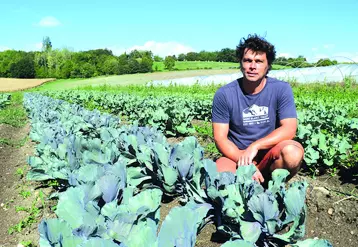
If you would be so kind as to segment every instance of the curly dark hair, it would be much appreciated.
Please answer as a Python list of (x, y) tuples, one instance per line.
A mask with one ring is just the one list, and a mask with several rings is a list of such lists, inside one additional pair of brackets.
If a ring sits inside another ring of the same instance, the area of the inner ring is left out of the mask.
[(236, 48), (236, 54), (237, 58), (241, 65), (242, 57), (243, 59), (245, 49), (247, 48), (253, 51), (258, 52), (262, 52), (266, 53), (267, 61), (268, 59), (269, 71), (271, 68), (271, 66), (276, 57), (276, 53), (274, 45), (273, 45), (267, 41), (262, 37), (261, 37), (256, 34), (253, 35), (249, 34), (247, 38), (242, 38), (239, 44)]

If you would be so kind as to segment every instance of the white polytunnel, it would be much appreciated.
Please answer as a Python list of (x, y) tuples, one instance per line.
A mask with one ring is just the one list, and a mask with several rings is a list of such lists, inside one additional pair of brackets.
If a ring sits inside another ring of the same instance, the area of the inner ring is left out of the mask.
[[(322, 67), (296, 68), (277, 70), (271, 70), (268, 75), (268, 76), (277, 78), (283, 80), (290, 81), (294, 81), (300, 83), (305, 83), (324, 82), (328, 83), (333, 82), (342, 82), (345, 77), (349, 77), (357, 81), (358, 81), (358, 64), (339, 64), (335, 65)], [(228, 83), (242, 76), (242, 73), (238, 71), (238, 72), (230, 74), (223, 74), (203, 76), (190, 77), (166, 80), (156, 80), (149, 83), (155, 85), (169, 86), (170, 84), (183, 85), (192, 85), (196, 83), (202, 85), (219, 84), (223, 84)]]

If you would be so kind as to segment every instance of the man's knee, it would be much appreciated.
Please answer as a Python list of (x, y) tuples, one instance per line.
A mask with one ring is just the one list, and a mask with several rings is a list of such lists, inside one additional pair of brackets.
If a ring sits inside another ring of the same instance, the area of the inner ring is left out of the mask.
[(302, 147), (297, 145), (290, 144), (286, 146), (281, 150), (281, 154), (284, 165), (286, 169), (291, 170), (298, 170), (300, 167), (304, 155), (304, 151)]
[(222, 157), (217, 160), (216, 161), (217, 171), (220, 172), (231, 171), (229, 172), (235, 173), (236, 171), (236, 163), (233, 161), (225, 157)]

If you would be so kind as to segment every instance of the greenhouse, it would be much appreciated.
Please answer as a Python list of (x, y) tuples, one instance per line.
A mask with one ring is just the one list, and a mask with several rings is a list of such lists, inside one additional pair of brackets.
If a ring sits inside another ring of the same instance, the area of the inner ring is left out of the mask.
[[(282, 80), (289, 81), (293, 81), (301, 83), (326, 82), (326, 83), (335, 82), (342, 82), (345, 77), (350, 77), (357, 81), (358, 79), (358, 64), (339, 64), (337, 65), (322, 67), (297, 68), (278, 70), (271, 70), (268, 75), (268, 76), (277, 78)], [(228, 83), (242, 76), (241, 71), (236, 73), (228, 74), (222, 74), (206, 76), (202, 76), (190, 77), (166, 80), (160, 80), (154, 81), (150, 84), (157, 85), (164, 85), (164, 86), (172, 84), (183, 85), (191, 85), (197, 83), (204, 85), (215, 83), (216, 84)]]

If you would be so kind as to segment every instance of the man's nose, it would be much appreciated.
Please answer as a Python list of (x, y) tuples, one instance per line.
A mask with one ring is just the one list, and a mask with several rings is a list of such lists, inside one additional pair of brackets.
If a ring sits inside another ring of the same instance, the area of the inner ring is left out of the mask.
[(251, 62), (250, 65), (251, 70), (252, 69), (256, 69), (257, 64), (255, 62)]

